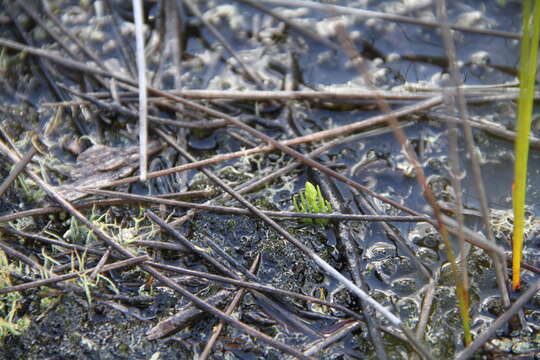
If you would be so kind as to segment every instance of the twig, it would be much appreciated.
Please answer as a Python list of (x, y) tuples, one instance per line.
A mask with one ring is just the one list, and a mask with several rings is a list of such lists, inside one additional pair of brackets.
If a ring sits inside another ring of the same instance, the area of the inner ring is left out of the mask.
[[(223, 213), (242, 215), (248, 215), (252, 214), (249, 210), (233, 207), (220, 206), (163, 199), (151, 196), (141, 195), (111, 191), (92, 189), (76, 189), (74, 188), (70, 190), (86, 193), (122, 198), (128, 200), (155, 203), (173, 206), (191, 208)], [(271, 217), (284, 218), (282, 217), (293, 218), (316, 218), (334, 220), (367, 221), (385, 221), (408, 222), (426, 222), (430, 219), (425, 216), (401, 216), (379, 215), (334, 214), (305, 213), (282, 211), (267, 211), (261, 210), (261, 212)]]
[[(477, 121), (469, 119), (470, 126), (480, 129), (509, 141), (515, 141), (516, 135), (515, 131), (508, 130), (491, 122), (484, 120)], [(440, 121), (446, 121), (455, 123), (462, 124), (462, 119), (457, 117), (444, 114), (434, 113), (430, 113), (428, 118)], [(530, 140), (530, 146), (537, 149), (540, 149), (540, 139), (532, 134), (531, 133)]]
[(124, 267), (143, 263), (150, 260), (150, 256), (144, 255), (116, 262), (108, 265), (102, 266), (100, 270), (99, 269), (99, 265), (93, 268), (78, 272), (55, 276), (45, 279), (35, 281), (13, 286), (1, 288), (0, 290), (0, 294), (5, 294), (16, 291), (20, 291), (36, 287), (43, 286), (60, 282), (79, 277), (90, 273), (97, 269), (100, 271), (98, 272), (104, 272)]
[(137, 52), (136, 51), (137, 59), (138, 80), (139, 98), (139, 140), (140, 146), (139, 157), (140, 163), (139, 167), (140, 177), (140, 181), (144, 182), (147, 178), (147, 166), (148, 160), (147, 147), (148, 135), (147, 114), (146, 67), (143, 32), (143, 17), (142, 0), (132, 0), (133, 12), (135, 23), (135, 32)]
[(102, 256), (100, 260), (97, 265), (92, 272), (89, 277), (93, 281), (99, 273), (103, 271), (102, 269), (105, 265), (109, 258), (111, 254), (111, 250), (109, 247)]
[[(194, 128), (203, 128), (210, 129), (227, 126), (226, 121), (220, 120), (206, 121), (208, 120), (190, 121), (185, 121), (169, 119), (150, 115), (146, 115), (148, 120), (155, 123), (177, 127)], [(130, 109), (119, 104), (113, 103), (107, 103), (96, 98), (72, 89), (62, 84), (58, 84), (58, 86), (80, 98), (85, 99), (94, 104), (100, 107), (113, 112), (117, 112), (123, 115), (139, 119), (139, 116), (137, 112)], [(176, 107), (172, 110), (179, 111), (181, 110)], [(186, 114), (186, 111), (181, 111), (182, 113)], [(173, 107), (170, 104), (169, 107)]]
[(332, 344), (338, 341), (345, 336), (355, 330), (361, 327), (363, 323), (359, 321), (354, 321), (344, 326), (336, 331), (331, 335), (327, 337), (323, 340), (321, 340), (310, 345), (304, 350), (304, 355), (313, 355), (317, 353)]
[(69, 249), (78, 250), (82, 252), (82, 253), (86, 252), (98, 255), (102, 255), (104, 251), (97, 250), (93, 248), (68, 243), (53, 239), (48, 238), (43, 236), (14, 229), (10, 227), (2, 226), (0, 228), (1, 231), (25, 238), (29, 238), (40, 242), (52, 245), (58, 246)]
[[(358, 250), (353, 244), (352, 235), (350, 229), (345, 224), (341, 223), (337, 227), (338, 231), (335, 235), (343, 248), (344, 255), (347, 260), (347, 264), (352, 278), (357, 286), (368, 292), (368, 289), (365, 282), (361, 276), (359, 265)], [(370, 337), (374, 347), (377, 358), (381, 360), (385, 360), (389, 358), (384, 347), (380, 332), (380, 324), (374, 315), (374, 310), (363, 301), (361, 301), (362, 311), (366, 320)], [(339, 201), (336, 193), (334, 193), (333, 189), (327, 179), (315, 173), (314, 178), (328, 198), (328, 200), (331, 204), (333, 209), (339, 210), (340, 212), (344, 212), (343, 199), (341, 196)], [(333, 232), (333, 229), (328, 230)]]
[[(469, 115), (463, 92), (461, 89), (461, 83), (457, 66), (457, 61), (456, 52), (448, 20), (445, 0), (437, 0), (437, 11), (441, 25), (441, 32), (445, 49), (448, 59), (450, 70), (452, 80), (456, 89), (456, 99), (464, 130), (468, 150), (471, 162), (474, 182), (479, 197), (480, 207), (485, 229), (489, 240), (495, 242), (492, 228), (490, 222), (490, 213), (477, 151), (469, 119)], [(510, 299), (506, 285), (507, 281), (507, 275), (504, 269), (504, 264), (503, 259), (495, 254), (491, 254), (496, 270), (497, 282), (503, 301), (505, 307), (510, 306)], [(463, 220), (461, 200), (461, 186), (456, 187), (456, 203), (458, 211), (458, 221), (459, 229), (463, 228)], [(453, 160), (454, 183), (458, 186), (457, 176), (459, 176), (459, 166), (456, 153)], [(466, 257), (461, 260), (462, 264), (461, 275), (466, 287), (468, 280), (466, 263)], [(464, 245), (464, 240), (462, 235), (458, 235), (462, 256), (465, 256)], [(457, 141), (454, 141), (455, 149), (457, 149)]]
[[(57, 206), (48, 206), (46, 207), (33, 209), (14, 213), (2, 216), (0, 216), (0, 223), (3, 223), (30, 216), (44, 215), (56, 213), (64, 211), (64, 208)], [(105, 200), (95, 200), (73, 204), (74, 207), (78, 209), (90, 208), (95, 206), (99, 207), (104, 206), (115, 206), (129, 204), (135, 202), (139, 202), (139, 200), (117, 199), (107, 199)], [(173, 193), (156, 195), (160, 198), (184, 198), (188, 199), (191, 198), (206, 197), (210, 196), (213, 192), (212, 190), (201, 190), (199, 191), (191, 191), (179, 193)]]
[[(7, 245), (4, 241), (0, 240), (0, 249), (2, 250), (9, 256), (17, 259), (38, 270), (48, 273), (49, 271), (42, 266), (38, 263), (33, 260), (20, 252), (14, 249)], [(0, 289), (1, 292), (4, 289)]]
[[(175, 331), (179, 330), (193, 322), (199, 317), (205, 314), (203, 310), (190, 304), (188, 304), (172, 315), (160, 321), (147, 332), (146, 335), (148, 340), (155, 340), (166, 336)], [(213, 306), (221, 306), (226, 303), (231, 294), (231, 291), (223, 289), (205, 299), (207, 303)]]
[[(211, 350), (213, 346), (217, 340), (225, 324), (223, 321), (220, 321), (218, 325), (213, 329), (213, 333), (199, 357), (200, 360), (206, 360), (209, 355)], [(233, 299), (227, 308), (225, 312), (226, 314), (231, 315), (234, 310), (240, 302), (243, 297), (245, 293), (245, 289), (242, 288), (236, 293)], [(260, 261), (260, 254), (254, 260), (250, 269), (250, 273), (255, 273)]]
[[(192, 89), (172, 90), (166, 91), (173, 95), (180, 96), (188, 99), (256, 101), (281, 100), (303, 100), (334, 103), (349, 103), (354, 104), (363, 100), (368, 102), (376, 97), (375, 93), (364, 88), (345, 87), (341, 88), (305, 91), (307, 90), (276, 90), (272, 91), (256, 90), (208, 90)], [(404, 102), (411, 100), (421, 100), (434, 97), (442, 93), (453, 94), (457, 91), (454, 87), (447, 87), (443, 89), (435, 88), (424, 91), (381, 90), (380, 95), (388, 101)], [(471, 89), (463, 84), (462, 89), (467, 101), (472, 103), (515, 99), (519, 98), (519, 92), (512, 89), (504, 88), (497, 92), (488, 92), (476, 89)], [(45, 102), (40, 105), (44, 107), (52, 107), (81, 105), (90, 103), (83, 101), (72, 101), (68, 102)], [(133, 97), (135, 93), (127, 91), (118, 95), (122, 100), (128, 102), (138, 100)], [(110, 97), (109, 92), (89, 92), (85, 95), (102, 99)], [(165, 103), (159, 103), (161, 98), (149, 97), (147, 101), (163, 105)], [(540, 92), (536, 92), (535, 97), (540, 99)]]
[(2, 183), (0, 186), (0, 198), (16, 178), (20, 173), (20, 172), (24, 170), (26, 166), (31, 160), (33, 156), (37, 153), (37, 149), (33, 145), (31, 148), (24, 156), (13, 168), (8, 176)]

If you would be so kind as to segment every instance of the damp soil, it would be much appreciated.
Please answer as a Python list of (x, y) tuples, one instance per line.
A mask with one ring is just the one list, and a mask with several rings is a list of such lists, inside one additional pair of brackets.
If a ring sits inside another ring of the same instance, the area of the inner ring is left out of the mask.
[[(147, 332), (162, 320), (189, 305), (185, 299), (135, 268), (111, 271), (85, 293), (81, 280), (66, 282), (63, 287), (26, 289), (18, 299), (14, 320), (29, 318), (29, 325), (17, 334), (6, 334), (1, 341), (0, 359), (128, 359), (195, 358), (203, 349), (218, 321), (206, 313), (162, 339), (148, 340)], [(463, 348), (462, 331), (452, 277), (437, 229), (425, 223), (391, 223), (401, 240), (394, 239), (376, 222), (332, 222), (326, 226), (289, 219), (278, 222), (345, 276), (350, 277), (343, 238), (345, 230), (354, 246), (361, 275), (369, 294), (413, 328), (418, 324), (428, 280), (421, 270), (422, 265), (439, 275), (426, 331), (422, 339), (436, 359), (449, 358)], [(109, 91), (87, 77), (12, 50), (0, 49), (0, 124), (24, 153), (31, 147), (30, 137), (36, 133), (44, 149), (33, 166), (54, 186), (70, 184), (81, 153), (99, 144), (121, 153), (138, 144), (136, 119), (90, 103), (61, 106), (59, 102), (81, 100), (63, 89), (54, 89), (50, 79), (83, 92)], [(227, 40), (249, 68), (261, 76), (264, 90), (300, 89), (339, 90), (366, 88), (364, 80), (344, 52), (337, 52), (239, 1), (192, 1)], [(430, 27), (314, 11), (301, 7), (267, 7), (338, 44), (336, 25), (344, 24), (367, 65), (377, 87), (382, 90), (438, 89), (449, 84), (448, 67), (439, 32)], [(335, 302), (362, 313), (360, 301), (265, 224), (254, 217), (201, 212), (176, 228), (188, 239), (229, 267), (249, 267), (258, 254), (261, 260), (256, 275), (263, 282), (288, 290)], [(156, 88), (171, 90), (179, 83), (183, 89), (257, 91), (257, 85), (243, 74), (240, 67), (200, 19), (183, 6), (178, 9), (182, 39), (181, 69), (176, 69), (170, 55), (172, 39), (165, 29), (164, 1), (145, 1), (148, 77)], [(427, 206), (410, 164), (389, 128), (367, 130), (363, 138), (333, 147), (317, 159), (373, 190), (422, 213)], [(355, 122), (380, 114), (371, 100), (334, 104), (296, 100), (255, 102), (214, 100), (203, 102), (244, 121), (279, 141)], [(48, 2), (52, 12), (112, 70), (130, 77), (134, 47), (133, 22), (129, 2), (111, 1), (116, 30), (108, 7), (101, 2), (56, 0)], [(350, 322), (346, 313), (284, 297), (272, 297), (287, 313), (281, 313), (248, 291), (234, 313), (241, 321), (297, 349), (304, 350)], [(126, 205), (83, 211), (137, 255), (148, 254), (156, 261), (214, 273), (216, 269), (193, 254), (172, 250), (158, 250), (128, 243), (134, 240), (178, 242), (142, 216), (147, 206), (170, 221), (185, 216), (186, 210), (169, 207)], [(461, 78), (466, 85), (490, 85), (516, 82), (519, 42), (515, 39), (454, 31)], [(474, 131), (498, 244), (510, 252), (513, 161), (513, 143), (478, 129)], [(454, 198), (448, 173), (449, 161), (448, 127), (435, 116), (450, 111), (443, 106), (402, 120), (404, 131), (421, 161), (437, 200), (448, 202)], [(346, 212), (362, 211), (357, 198), (344, 186), (303, 166), (245, 196), (260, 209), (293, 211), (292, 197), (309, 181), (326, 186)], [(483, 249), (470, 248), (468, 262), (473, 336), (483, 332), (503, 311), (491, 261)], [(504, 326), (476, 357), (480, 359), (540, 356), (540, 294), (523, 308), (524, 327)], [(519, 33), (521, 18), (519, 1), (448, 1), (450, 22), (472, 27)], [(170, 129), (194, 157), (201, 159), (244, 149), (257, 139), (231, 127)], [(28, 217), (1, 225), (105, 251), (106, 247), (69, 217), (59, 214)], [(292, 158), (274, 151), (214, 164), (210, 168), (231, 186), (280, 170)], [(60, 51), (58, 45), (19, 7), (6, 0), (0, 2), (0, 37)], [(286, 355), (230, 326), (226, 326), (211, 355), (216, 359), (282, 359)], [(216, 195), (223, 191), (196, 169), (115, 188), (122, 191), (155, 195), (171, 192), (212, 189)], [(523, 260), (540, 267), (537, 217), (540, 211), (540, 153), (533, 149), (529, 163), (528, 213), (530, 222)], [(377, 358), (366, 323), (313, 356), (319, 359)], [(0, 216), (51, 204), (51, 200), (22, 175), (0, 200)], [(432, 1), (350, 1), (330, 3), (427, 19), (435, 19)], [(51, 267), (49, 256), (67, 265), (75, 254), (1, 230), (3, 242)], [(512, 98), (469, 104), (469, 115), (513, 129), (517, 103)], [(462, 182), (464, 206), (474, 215), (466, 216), (467, 226), (482, 232), (481, 222), (474, 214), (479, 204), (462, 135), (459, 146), (464, 173)], [(410, 345), (389, 331), (381, 333), (383, 344), (391, 359), (409, 359), (412, 353)], [(179, 275), (174, 279), (204, 299), (219, 291), (215, 283)], [(184, 163), (172, 148), (164, 147), (151, 156), (150, 170), (160, 170)], [(37, 277), (12, 258), (2, 271)], [(150, 114), (182, 121), (182, 114), (152, 105)], [(232, 264), (209, 247), (208, 238), (235, 260)], [(0, 155), (0, 178), (5, 179), (12, 163)], [(396, 215), (400, 212), (378, 201), (374, 204), (383, 214)], [(524, 289), (538, 278), (537, 273), (523, 272)], [(9, 298), (1, 296), (0, 316), (7, 317)], [(296, 149), (306, 154), (322, 144), (297, 145)], [(95, 266), (101, 257), (85, 253), (87, 266)], [(127, 54), (122, 53), (117, 31), (127, 43)], [(46, 20), (39, 2), (28, 2)], [(405, 101), (393, 101), (392, 109), (407, 105)], [(229, 199), (219, 205), (239, 206)], [(390, 328), (383, 318), (378, 318), (385, 330)], [(150, 139), (160, 141), (151, 131)]]

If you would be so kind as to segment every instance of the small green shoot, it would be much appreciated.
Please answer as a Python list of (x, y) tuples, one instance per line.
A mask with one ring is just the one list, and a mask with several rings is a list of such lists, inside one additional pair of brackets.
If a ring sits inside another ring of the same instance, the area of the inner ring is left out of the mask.
[[(332, 205), (324, 198), (318, 185), (316, 186), (308, 181), (305, 184), (305, 190), (301, 191), (292, 198), (294, 209), (297, 212), (319, 214), (330, 214), (332, 211)], [(329, 219), (322, 219), (315, 219), (315, 223), (321, 225), (325, 225), (329, 223)], [(313, 219), (309, 218), (305, 218), (301, 221), (308, 223), (312, 223)]]

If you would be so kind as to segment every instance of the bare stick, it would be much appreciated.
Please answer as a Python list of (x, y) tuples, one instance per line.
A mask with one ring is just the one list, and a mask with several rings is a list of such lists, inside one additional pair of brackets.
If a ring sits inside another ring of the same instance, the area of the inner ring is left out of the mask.
[(361, 327), (363, 323), (358, 321), (354, 321), (344, 326), (331, 335), (327, 337), (323, 340), (317, 342), (311, 345), (303, 351), (305, 355), (313, 355), (327, 347), (332, 344), (338, 341), (345, 336), (355, 330)]
[[(2, 216), (0, 216), (0, 223), (3, 223), (30, 216), (34, 216), (52, 214), (64, 211), (64, 208), (57, 206), (48, 206), (46, 207), (33, 209), (14, 213)], [(103, 206), (113, 206), (129, 204), (134, 202), (138, 202), (140, 200), (118, 199), (107, 199), (105, 200), (95, 200), (73, 204), (74, 207), (78, 209), (90, 208), (96, 206), (98, 207)], [(207, 197), (213, 194), (213, 190), (201, 190), (199, 191), (193, 191), (178, 193), (161, 194), (157, 196), (160, 198), (184, 198), (188, 199), (190, 198)]]
[[(213, 346), (217, 340), (225, 324), (223, 321), (220, 321), (218, 325), (214, 329), (213, 333), (199, 357), (200, 360), (206, 360), (209, 355), (211, 350)], [(227, 308), (225, 312), (226, 314), (231, 315), (234, 310), (240, 302), (243, 297), (245, 293), (245, 289), (241, 288), (235, 295), (233, 299)], [(260, 255), (257, 255), (252, 264), (250, 268), (250, 273), (255, 273), (259, 263)]]
[(93, 280), (94, 280), (99, 273), (102, 272), (102, 269), (105, 265), (111, 254), (111, 249), (109, 248), (102, 256), (96, 267), (94, 269), (90, 275), (90, 279)]
[[(14, 249), (13, 249), (4, 242), (0, 240), (0, 249), (4, 251), (9, 256), (17, 259), (38, 270), (43, 271), (46, 273), (49, 273), (49, 271), (33, 260), (27, 256), (18, 251)], [(4, 289), (0, 289), (1, 292)]]
[[(291, 100), (305, 100), (336, 103), (348, 103), (363, 100), (369, 101), (376, 97), (375, 92), (364, 88), (344, 87), (308, 91), (304, 90), (277, 90), (273, 91), (255, 90), (209, 90), (194, 89), (168, 90), (169, 93), (189, 99), (239, 100), (246, 101)], [(396, 101), (421, 100), (434, 97), (442, 92), (446, 94), (455, 94), (455, 88), (448, 87), (443, 89), (433, 88), (426, 91), (380, 90), (380, 95), (388, 101)], [(503, 88), (498, 91), (485, 91), (481, 89), (467, 88), (464, 84), (461, 89), (469, 102), (480, 102), (517, 99), (520, 94), (513, 89)], [(50, 102), (42, 103), (41, 106), (46, 107), (66, 106), (88, 104), (88, 102), (80, 101), (71, 101), (69, 102)], [(124, 101), (135, 101), (134, 93), (129, 90), (118, 95)], [(110, 97), (108, 92), (90, 92), (85, 94), (101, 99)], [(157, 102), (162, 98), (149, 97), (148, 102)], [(536, 92), (535, 97), (540, 99), (540, 93)]]
[(88, 269), (83, 271), (56, 276), (45, 279), (35, 281), (13, 286), (1, 288), (0, 290), (0, 294), (5, 294), (16, 291), (20, 291), (36, 287), (48, 285), (64, 281), (82, 276), (90, 273), (96, 270), (103, 272), (112, 270), (127, 266), (139, 264), (150, 260), (150, 257), (148, 255), (144, 255), (124, 260), (108, 265), (103, 266), (99, 270), (99, 265), (93, 268)]
[(13, 168), (8, 176), (3, 182), (0, 186), (0, 196), (2, 196), (7, 189), (16, 178), (20, 172), (24, 170), (26, 166), (31, 160), (33, 156), (37, 153), (37, 149), (33, 146), (31, 148), (24, 156)]
[[(437, 10), (440, 20), (443, 40), (449, 63), (451, 77), (456, 90), (456, 98), (458, 107), (461, 117), (468, 151), (471, 161), (473, 176), (476, 189), (479, 196), (480, 207), (485, 229), (489, 240), (495, 242), (494, 236), (490, 221), (490, 213), (483, 181), (478, 154), (469, 120), (469, 116), (467, 107), (463, 93), (460, 87), (461, 83), (457, 66), (457, 60), (455, 48), (448, 22), (445, 0), (437, 0)], [(497, 282), (505, 307), (510, 306), (510, 299), (506, 285), (507, 281), (507, 275), (504, 266), (503, 259), (495, 254), (491, 254), (496, 270)], [(466, 284), (467, 279), (466, 258), (462, 259), (463, 266), (462, 273), (463, 280)], [(462, 227), (463, 220), (461, 212), (458, 215), (458, 222), (460, 227)], [(456, 200), (460, 199), (461, 194), (457, 194)], [(459, 235), (460, 240), (463, 240), (462, 235)], [(464, 242), (460, 241), (462, 248)], [(459, 203), (458, 210), (461, 210)]]
[(132, 0), (135, 22), (135, 30), (137, 50), (138, 85), (139, 91), (139, 135), (140, 149), (139, 154), (140, 166), (140, 181), (144, 182), (147, 178), (147, 164), (148, 160), (147, 147), (148, 132), (147, 127), (147, 102), (146, 67), (144, 43), (143, 30), (143, 17), (142, 0)]
[[(128, 200), (155, 203), (173, 206), (191, 208), (223, 213), (242, 215), (248, 215), (252, 214), (249, 210), (240, 208), (194, 203), (159, 198), (151, 196), (132, 194), (113, 191), (90, 189), (69, 189), (75, 191), (79, 191), (85, 193), (109, 196), (114, 196)], [(285, 217), (294, 218), (316, 218), (334, 220), (371, 221), (386, 221), (409, 222), (427, 222), (430, 218), (423, 216), (400, 216), (378, 215), (335, 214), (325, 214), (305, 213), (282, 211), (261, 211), (261, 212), (271, 217), (276, 217), (281, 218)]]

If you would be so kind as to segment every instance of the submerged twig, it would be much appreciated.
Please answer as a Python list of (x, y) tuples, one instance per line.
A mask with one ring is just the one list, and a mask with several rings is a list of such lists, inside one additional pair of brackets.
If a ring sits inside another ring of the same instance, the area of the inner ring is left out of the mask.
[[(332, 14), (346, 14), (366, 18), (378, 18), (386, 20), (425, 26), (438, 28), (441, 25), (436, 21), (424, 20), (416, 18), (380, 12), (330, 4), (326, 3), (319, 3), (314, 1), (298, 0), (260, 0), (261, 2), (274, 5), (300, 7), (310, 8), (320, 10)], [(464, 26), (456, 24), (453, 24), (449, 26), (454, 30), (455, 30), (480, 34), (491, 36), (496, 36), (515, 39), (520, 39), (520, 34), (503, 31), (487, 29), (483, 29)]]

